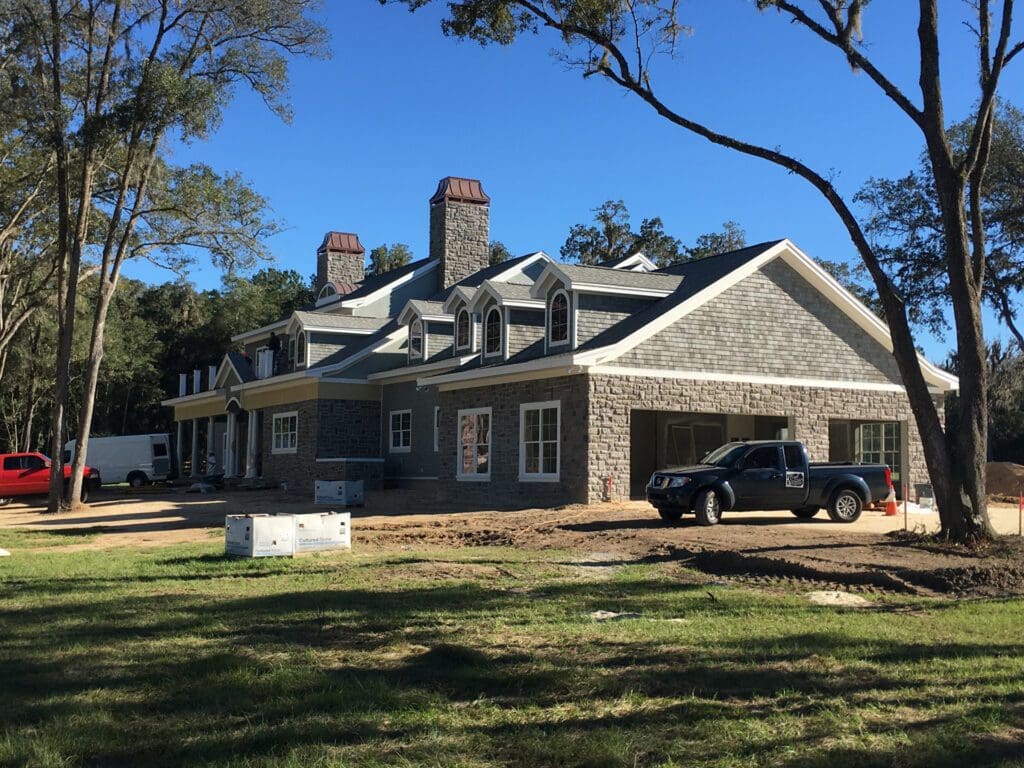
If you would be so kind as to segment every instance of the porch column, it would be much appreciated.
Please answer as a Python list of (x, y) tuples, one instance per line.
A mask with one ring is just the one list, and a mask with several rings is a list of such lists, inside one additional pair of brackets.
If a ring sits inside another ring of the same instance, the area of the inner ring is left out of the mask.
[(224, 459), (224, 471), (225, 477), (234, 477), (237, 471), (235, 459), (236, 452), (237, 432), (237, 417), (234, 411), (228, 411), (227, 418), (227, 441)]
[(179, 477), (183, 477), (183, 459), (184, 455), (183, 451), (184, 425), (182, 421), (177, 421), (177, 437), (175, 447), (176, 469)]
[(255, 479), (257, 475), (256, 464), (257, 445), (258, 413), (256, 410), (249, 410), (246, 453), (246, 468), (245, 477), (248, 479)]
[(200, 473), (199, 470), (199, 419), (197, 418), (192, 420), (192, 436), (191, 451), (191, 477), (198, 477)]
[(215, 435), (215, 417), (211, 416), (208, 418), (207, 431), (206, 450), (207, 458), (212, 453), (216, 456)]

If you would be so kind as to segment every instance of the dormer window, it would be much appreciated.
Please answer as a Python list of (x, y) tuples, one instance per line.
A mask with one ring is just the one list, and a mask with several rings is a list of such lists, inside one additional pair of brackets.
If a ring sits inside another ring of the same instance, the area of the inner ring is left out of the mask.
[(300, 332), (297, 337), (296, 344), (296, 355), (295, 359), (297, 365), (301, 365), (305, 363), (306, 341), (306, 337), (304, 332)]
[(487, 313), (485, 322), (484, 345), (484, 355), (491, 355), (499, 354), (501, 351), (501, 342), (502, 326), (501, 313), (500, 309), (496, 307), (492, 307)]
[(409, 339), (409, 353), (411, 358), (419, 358), (423, 356), (423, 327), (421, 319), (415, 319), (410, 326)]
[(468, 348), (470, 344), (471, 328), (469, 312), (464, 308), (458, 312), (456, 322), (456, 348), (461, 349)]
[(558, 291), (552, 299), (550, 307), (549, 324), (549, 344), (555, 345), (567, 343), (569, 334), (569, 302), (567, 294), (563, 291)]

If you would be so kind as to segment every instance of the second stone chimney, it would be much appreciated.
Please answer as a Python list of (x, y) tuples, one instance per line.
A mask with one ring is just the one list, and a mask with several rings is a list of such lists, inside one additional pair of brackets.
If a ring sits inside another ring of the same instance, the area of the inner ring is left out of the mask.
[(365, 274), (364, 260), (365, 251), (356, 234), (330, 231), (326, 234), (322, 243), (317, 251), (317, 274), (314, 295), (318, 296), (326, 284), (332, 283), (338, 293), (346, 293), (344, 286), (353, 286), (363, 281)]
[(489, 265), (489, 208), (490, 198), (484, 193), (480, 180), (451, 177), (440, 179), (437, 190), (430, 200), (430, 235), (429, 258), (439, 260), (438, 274), (438, 290), (442, 290)]

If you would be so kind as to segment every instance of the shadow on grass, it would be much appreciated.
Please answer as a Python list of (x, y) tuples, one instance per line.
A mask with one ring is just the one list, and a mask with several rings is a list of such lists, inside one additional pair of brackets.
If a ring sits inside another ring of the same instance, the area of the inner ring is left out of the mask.
[[(5, 692), (0, 704), (8, 741), (0, 740), (0, 765), (23, 764), (32, 741), (44, 741), (82, 765), (220, 765), (305, 754), (312, 765), (333, 749), (353, 765), (489, 763), (508, 765), (625, 766), (720, 759), (803, 768), (882, 765), (947, 766), (1010, 759), (1009, 746), (971, 736), (978, 723), (1012, 728), (1021, 722), (1019, 671), (1008, 663), (1024, 655), (1024, 643), (880, 640), (866, 631), (845, 634), (814, 626), (832, 613), (793, 608), (791, 628), (769, 642), (753, 643), (743, 631), (704, 637), (718, 621), (748, 622), (757, 616), (748, 602), (707, 599), (703, 587), (682, 587), (659, 580), (544, 583), (540, 601), (480, 582), (442, 582), (398, 589), (345, 588), (345, 572), (331, 561), (338, 585), (325, 587), (315, 569), (199, 557), (163, 559), (151, 567), (168, 569), (167, 574), (127, 573), (121, 578), (63, 581), (18, 608), (3, 610), (0, 667)], [(901, 706), (931, 712), (897, 732), (881, 718), (858, 720), (859, 736), (898, 735), (873, 750), (834, 746), (836, 721), (829, 709), (874, 709), (889, 696)], [(685, 639), (633, 624), (597, 625), (585, 614), (608, 605), (657, 617), (686, 609), (708, 625)], [(985, 696), (965, 706), (956, 687), (943, 691), (934, 668), (952, 661), (976, 667), (975, 684), (986, 686)], [(243, 594), (248, 572), (287, 578), (273, 594)], [(228, 577), (213, 595), (193, 592), (189, 580)], [(167, 582), (141, 594), (130, 587), (142, 577)], [(764, 723), (798, 722), (775, 731)], [(94, 591), (106, 582), (114, 593)]]

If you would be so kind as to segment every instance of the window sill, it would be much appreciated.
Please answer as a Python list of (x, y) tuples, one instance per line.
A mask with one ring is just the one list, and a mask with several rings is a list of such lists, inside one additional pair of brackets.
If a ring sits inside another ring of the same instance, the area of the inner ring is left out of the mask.
[(518, 480), (522, 483), (555, 483), (560, 482), (560, 475), (557, 474), (553, 475), (549, 474), (545, 475), (535, 474), (528, 474), (520, 473)]
[(489, 472), (488, 474), (468, 475), (458, 474), (455, 479), (460, 482), (490, 482), (491, 478)]
[(297, 454), (297, 448), (289, 448), (287, 449), (272, 449), (271, 452), (272, 455), (280, 455)]
[(411, 452), (411, 446), (406, 447), (389, 447), (389, 453), (396, 454), (406, 454)]

